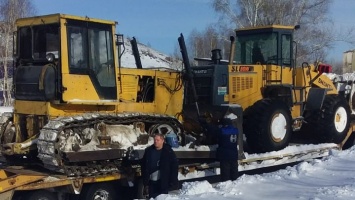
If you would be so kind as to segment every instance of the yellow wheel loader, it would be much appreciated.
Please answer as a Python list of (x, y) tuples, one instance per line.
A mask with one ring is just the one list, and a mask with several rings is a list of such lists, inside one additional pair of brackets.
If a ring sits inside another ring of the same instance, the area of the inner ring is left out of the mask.
[[(196, 97), (200, 107), (209, 107), (209, 105), (240, 105), (243, 109), (243, 130), (248, 145), (253, 152), (268, 152), (282, 149), (289, 145), (292, 134), (296, 134), (308, 132), (308, 141), (318, 142), (341, 143), (348, 133), (350, 121), (350, 107), (343, 95), (339, 95), (337, 90), (332, 81), (326, 75), (322, 74), (318, 66), (304, 62), (299, 65), (296, 61), (297, 46), (293, 39), (293, 33), (296, 27), (274, 25), (262, 27), (256, 27), (236, 30), (236, 39), (231, 36), (231, 55), (228, 61), (222, 60), (220, 50), (212, 50), (211, 60), (206, 63), (206, 59), (196, 59), (204, 63), (197, 66), (193, 66), (191, 70), (196, 92)], [(194, 92), (189, 86), (185, 91), (187, 105), (194, 105), (194, 98), (190, 98)], [(189, 64), (185, 58), (185, 65)]]

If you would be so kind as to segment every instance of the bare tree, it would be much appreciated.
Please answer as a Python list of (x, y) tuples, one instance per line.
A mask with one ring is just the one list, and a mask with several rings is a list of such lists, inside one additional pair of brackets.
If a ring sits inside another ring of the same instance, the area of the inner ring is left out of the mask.
[(229, 58), (229, 51), (230, 45), (229, 36), (234, 33), (231, 29), (221, 26), (217, 24), (214, 24), (209, 26), (204, 30), (200, 32), (195, 30), (191, 32), (189, 36), (187, 41), (189, 50), (189, 55), (194, 55), (191, 57), (198, 58), (211, 58), (211, 50), (216, 49), (221, 49), (222, 54), (222, 58), (225, 59)]
[(35, 8), (30, 0), (0, 0), (0, 32), (1, 36), (0, 45), (0, 61), (4, 76), (3, 83), (3, 90), (4, 106), (8, 106), (11, 105), (11, 84), (9, 80), (9, 73), (8, 68), (10, 64), (12, 59), (13, 45), (13, 33), (15, 30), (15, 21), (19, 18), (33, 15), (35, 12)]

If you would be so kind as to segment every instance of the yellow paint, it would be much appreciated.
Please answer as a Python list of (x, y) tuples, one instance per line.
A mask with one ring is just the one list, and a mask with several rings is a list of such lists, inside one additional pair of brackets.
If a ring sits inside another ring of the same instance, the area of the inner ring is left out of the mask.
[[(255, 102), (264, 98), (262, 94), (263, 88), (274, 85), (294, 85), (297, 87), (303, 87), (302, 95), (300, 90), (292, 91), (293, 98), (293, 102), (300, 101), (303, 95), (303, 101), (306, 101), (309, 89), (312, 87), (321, 88), (327, 88), (327, 94), (337, 94), (337, 91), (331, 80), (325, 75), (319, 76), (310, 86), (310, 81), (319, 74), (313, 69), (316, 68), (312, 65), (308, 68), (297, 67), (295, 70), (295, 75), (293, 78), (293, 69), (289, 67), (280, 67), (276, 65), (230, 65), (228, 69), (229, 73), (229, 97), (224, 99), (229, 99), (229, 103), (234, 104), (239, 104), (245, 109), (253, 105)], [(299, 117), (301, 114), (301, 109), (300, 105), (294, 105), (291, 110), (292, 118)], [(252, 69), (252, 71), (247, 71), (243, 72), (238, 69), (245, 67)]]
[(111, 181), (115, 180), (118, 178), (111, 176), (107, 176), (105, 177), (95, 178), (96, 182), (100, 182)]
[(278, 25), (271, 25), (267, 26), (263, 26), (249, 27), (238, 29), (237, 28), (236, 32), (243, 31), (254, 30), (269, 29), (273, 28), (274, 29), (283, 29), (294, 30), (294, 26), (290, 26)]
[(93, 18), (76, 16), (72, 15), (62, 14), (56, 13), (58, 14), (53, 14), (40, 16), (36, 16), (27, 18), (18, 19), (16, 22), (16, 26), (20, 26), (37, 25), (46, 24), (55, 23), (59, 22), (60, 19), (71, 19), (83, 21), (98, 22), (96, 23), (110, 24), (114, 25), (118, 23), (117, 22), (108, 20), (97, 19)]
[(100, 99), (95, 89), (93, 84), (88, 75), (81, 75), (67, 74), (63, 74), (62, 76), (64, 89), (63, 98), (64, 101), (77, 100), (98, 100)]
[[(119, 68), (118, 53), (115, 44), (115, 32), (117, 23), (113, 21), (97, 19), (61, 14), (55, 14), (19, 19), (16, 23), (17, 27), (47, 24), (52, 23), (58, 23), (60, 27), (60, 60), (59, 64), (60, 70), (60, 85), (62, 92), (59, 98), (54, 101), (35, 101), (15, 100), (14, 109), (14, 121), (16, 129), (16, 142), (23, 142), (29, 139), (25, 131), (27, 129), (32, 131), (33, 127), (20, 128), (23, 121), (26, 122), (26, 115), (42, 116), (44, 118), (51, 119), (62, 116), (69, 116), (80, 115), (84, 113), (113, 113), (132, 112), (147, 113), (166, 114), (170, 116), (176, 116), (182, 111), (183, 97), (183, 90), (182, 86), (177, 92), (173, 89), (177, 88), (177, 84), (182, 82), (180, 72), (169, 70), (162, 71), (149, 69)], [(89, 22), (94, 22), (108, 25), (112, 27), (112, 36), (113, 46), (109, 48), (113, 50), (114, 65), (111, 69), (115, 76), (117, 99), (105, 99), (99, 95), (89, 75), (85, 74), (71, 74), (69, 70), (69, 64), (67, 28), (66, 24), (68, 19)], [(140, 83), (137, 81), (143, 78), (148, 78), (154, 82), (154, 100), (151, 102), (140, 102), (139, 95), (146, 83)]]

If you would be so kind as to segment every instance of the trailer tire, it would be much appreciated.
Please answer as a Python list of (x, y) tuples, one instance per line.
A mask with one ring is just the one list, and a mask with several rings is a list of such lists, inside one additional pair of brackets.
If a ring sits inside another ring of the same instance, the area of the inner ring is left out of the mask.
[(103, 183), (95, 183), (87, 186), (82, 194), (83, 194), (83, 198), (81, 199), (90, 200), (115, 200), (118, 198), (118, 194), (117, 190), (119, 189), (119, 185), (117, 183), (117, 188), (115, 188), (114, 189), (113, 184)]
[(45, 190), (39, 190), (35, 191), (30, 195), (29, 200), (56, 200), (58, 199), (56, 193)]
[(346, 100), (342, 96), (336, 95), (326, 95), (324, 100), (323, 105), (320, 111), (317, 115), (318, 117), (318, 121), (311, 123), (316, 126), (316, 133), (319, 138), (320, 142), (341, 143), (345, 138), (349, 130), (350, 124), (350, 107)]
[(243, 126), (246, 137), (247, 143), (253, 152), (257, 153), (261, 153), (280, 150), (288, 146), (289, 142), (291, 138), (292, 131), (291, 126), (291, 115), (289, 107), (281, 100), (267, 99), (269, 98), (258, 101), (246, 111), (247, 116), (245, 117), (245, 121)]

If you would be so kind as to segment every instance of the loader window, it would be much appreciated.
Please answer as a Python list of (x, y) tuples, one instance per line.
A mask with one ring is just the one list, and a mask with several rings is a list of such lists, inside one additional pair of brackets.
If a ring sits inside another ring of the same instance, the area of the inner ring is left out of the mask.
[(277, 33), (257, 33), (259, 34), (254, 34), (238, 35), (236, 45), (236, 56), (235, 56), (237, 64), (254, 64), (258, 63), (265, 64), (277, 64)]
[(59, 56), (59, 24), (44, 24), (46, 25), (28, 26), (19, 28), (18, 35), (18, 44), (19, 58), (23, 60), (27, 60), (46, 61), (46, 54), (50, 53), (54, 54), (56, 60)]
[(112, 26), (108, 24), (71, 20), (67, 20), (68, 43), (69, 71), (72, 74), (80, 74), (89, 76), (100, 98), (105, 99), (117, 99), (116, 82), (113, 52), (113, 43)]
[(19, 57), (22, 59), (28, 60), (32, 59), (32, 31), (30, 27), (24, 27), (19, 29), (18, 45), (20, 46), (18, 47), (19, 53)]
[(111, 33), (108, 31), (95, 29), (91, 29), (89, 32), (90, 57), (90, 65), (91, 71), (96, 77), (100, 85), (104, 87), (115, 87), (115, 73), (113, 60), (112, 37)]
[(281, 56), (282, 60), (282, 64), (290, 66), (291, 64), (291, 35), (289, 34), (285, 35), (282, 35), (281, 38), (282, 39), (281, 42), (282, 47), (281, 48), (282, 54)]
[(58, 59), (59, 54), (58, 49), (59, 51), (59, 31), (58, 26), (59, 25), (55, 24), (54, 25), (50, 25), (38, 26), (33, 27), (33, 58), (36, 59), (45, 60), (48, 53), (53, 53), (56, 59)]
[(69, 55), (69, 59), (70, 73), (79, 74), (86, 74), (88, 65), (87, 58), (87, 52), (84, 50), (87, 49), (87, 38), (86, 29), (81, 27), (68, 27), (68, 38), (69, 46), (68, 44)]

